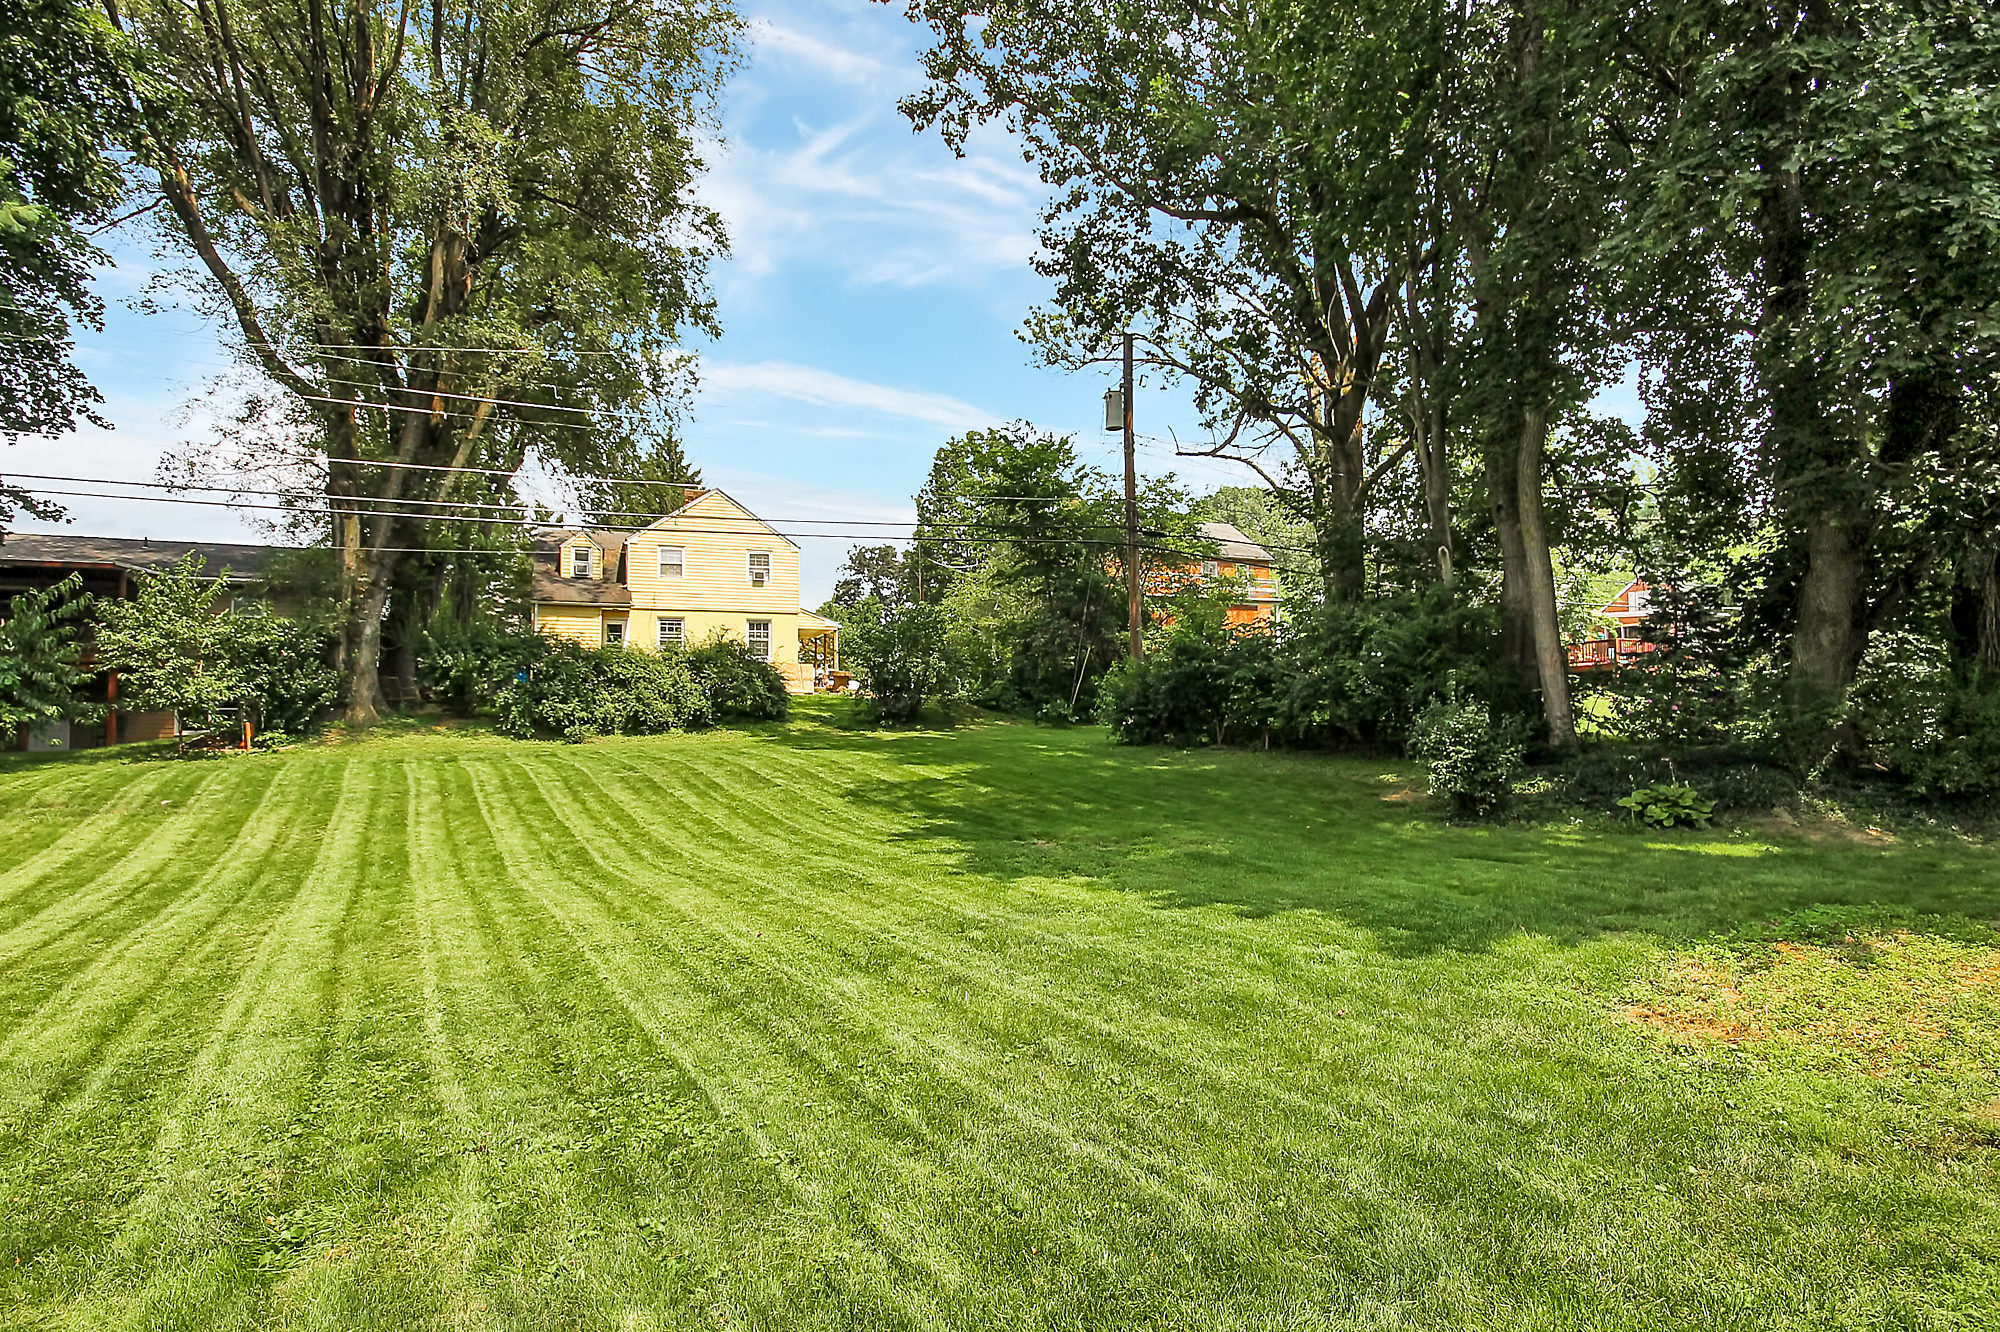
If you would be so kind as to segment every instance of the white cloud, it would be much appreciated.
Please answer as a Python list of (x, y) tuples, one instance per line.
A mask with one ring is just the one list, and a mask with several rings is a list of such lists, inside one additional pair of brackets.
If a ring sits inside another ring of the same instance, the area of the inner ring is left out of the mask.
[(846, 23), (838, 39), (808, 24), (839, 23), (839, 15), (814, 12), (752, 22), (752, 57), (737, 79), (724, 119), (727, 141), (710, 145), (701, 195), (727, 219), (739, 276), (761, 279), (785, 264), (809, 263), (844, 272), (857, 285), (910, 286), (980, 286), (999, 276), (1022, 276), (1036, 247), (1034, 230), (1046, 188), (1021, 159), (1013, 137), (991, 127), (975, 134), (963, 157), (955, 157), (935, 133), (915, 134), (894, 106), (896, 96), (922, 86), (923, 73), (913, 56), (922, 34), (905, 23), (885, 28), (881, 14)]
[(818, 35), (766, 18), (756, 18), (748, 26), (753, 58), (801, 65), (841, 81), (872, 89), (886, 85), (893, 76), (906, 78), (916, 67), (906, 62), (900, 70), (891, 60), (843, 46)]
[(851, 409), (883, 415), (901, 417), (957, 429), (991, 426), (999, 421), (992, 413), (944, 394), (895, 387), (853, 379), (813, 367), (774, 361), (745, 364), (716, 363), (704, 360), (700, 373), (703, 396), (724, 399), (750, 397), (781, 398), (816, 406)]

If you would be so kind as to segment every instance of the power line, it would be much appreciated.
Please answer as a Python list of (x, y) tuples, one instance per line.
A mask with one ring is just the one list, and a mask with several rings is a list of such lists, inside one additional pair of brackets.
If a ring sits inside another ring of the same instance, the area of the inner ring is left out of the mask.
[[(526, 519), (400, 512), (358, 508), (305, 509), (300, 506), (239, 501), (185, 499), (164, 495), (121, 495), (30, 486), (28, 493), (78, 498), (280, 512), (303, 517), (359, 517), (476, 524), (530, 529), (550, 525), (533, 523)], [(806, 532), (788, 533), (770, 526), (755, 529), (702, 527), (697, 532), (730, 535), (801, 537), (820, 539), (937, 542), (983, 545), (1017, 544), (1016, 536), (951, 534), (943, 537), (916, 533)], [(1088, 546), (1123, 547), (1125, 541), (1079, 537), (1049, 538), (1054, 544)], [(652, 523), (639, 526), (603, 525), (585, 529), (598, 532), (636, 533), (652, 529)], [(1195, 553), (1166, 546), (1141, 546), (1142, 550), (1184, 558)], [(980, 528), (982, 532), (1002, 529)]]

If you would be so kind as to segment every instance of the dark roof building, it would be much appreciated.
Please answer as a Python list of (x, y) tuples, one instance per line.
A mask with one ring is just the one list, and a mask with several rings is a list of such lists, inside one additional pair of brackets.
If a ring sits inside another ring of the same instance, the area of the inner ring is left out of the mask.
[(64, 534), (10, 533), (0, 536), (0, 587), (43, 586), (73, 572), (83, 572), (92, 584), (115, 580), (104, 577), (145, 573), (166, 569), (192, 553), (202, 556), (204, 572), (211, 576), (227, 575), (230, 582), (246, 582), (258, 576), (271, 556), (287, 552), (289, 548), (254, 544), (171, 541)]

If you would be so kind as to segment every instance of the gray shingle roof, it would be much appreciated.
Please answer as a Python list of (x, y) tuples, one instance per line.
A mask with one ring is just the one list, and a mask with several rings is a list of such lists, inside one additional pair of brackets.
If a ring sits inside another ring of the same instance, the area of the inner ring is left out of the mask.
[(265, 545), (101, 537), (65, 534), (9, 533), (0, 542), (0, 566), (87, 567), (113, 568), (142, 573), (168, 568), (191, 553), (201, 555), (205, 572), (213, 576), (227, 569), (232, 582), (255, 578), (269, 558), (292, 548)]
[(532, 548), (532, 597), (538, 603), (611, 606), (628, 606), (632, 603), (629, 589), (614, 577), (588, 580), (565, 576), (559, 566), (561, 545), (578, 535), (586, 535), (604, 550), (604, 567), (615, 575), (628, 533), (579, 528), (544, 529), (536, 533)]
[(1203, 538), (1218, 543), (1220, 559), (1235, 562), (1271, 563), (1270, 553), (1233, 525), (1220, 522), (1203, 522), (1198, 525), (1198, 532)]

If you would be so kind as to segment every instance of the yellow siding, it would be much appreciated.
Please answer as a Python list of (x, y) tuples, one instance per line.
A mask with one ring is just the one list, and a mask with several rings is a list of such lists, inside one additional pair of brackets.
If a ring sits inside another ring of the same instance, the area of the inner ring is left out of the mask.
[[(642, 610), (664, 610), (689, 614), (715, 614), (738, 619), (796, 617), (800, 607), (799, 552), (792, 544), (719, 492), (710, 491), (679, 512), (632, 536), (626, 546), (627, 585), (631, 592), (635, 614)], [(659, 572), (659, 551), (664, 545), (684, 548), (684, 577), (663, 579)], [(770, 554), (771, 575), (762, 589), (750, 585), (747, 557), (752, 550)]]
[(537, 627), (540, 632), (573, 641), (588, 647), (599, 647), (603, 641), (603, 616), (600, 608), (593, 606), (571, 606), (543, 604), (537, 607)]
[(564, 542), (558, 554), (557, 576), (567, 579), (573, 577), (572, 570), (573, 551), (580, 548), (588, 551), (590, 558), (590, 578), (597, 579), (615, 575), (615, 569), (607, 571), (605, 553), (594, 541), (582, 536), (578, 536)]
[[(543, 603), (537, 607), (540, 630), (593, 647), (602, 643), (605, 618), (626, 619), (628, 647), (655, 650), (662, 618), (682, 619), (684, 645), (696, 646), (719, 630), (732, 640), (747, 641), (747, 621), (764, 620), (771, 622), (771, 659), (795, 692), (811, 691), (811, 671), (799, 664), (800, 574), (798, 549), (724, 494), (710, 490), (676, 514), (632, 535), (625, 547), (625, 584), (631, 595), (631, 608), (597, 608)], [(605, 576), (602, 553), (585, 537), (566, 540), (559, 553), (559, 576), (568, 577), (570, 551), (579, 545), (593, 549), (593, 576)], [(659, 555), (662, 547), (681, 547), (683, 576), (661, 577)], [(762, 588), (751, 584), (749, 558), (752, 551), (768, 553), (771, 573)]]
[(766, 612), (731, 614), (702, 611), (669, 610), (634, 610), (630, 616), (630, 645), (653, 649), (658, 644), (658, 622), (664, 618), (681, 618), (684, 623), (684, 645), (696, 647), (718, 629), (734, 640), (746, 642), (746, 623), (750, 619), (769, 620), (772, 625), (772, 661), (780, 665), (797, 662), (797, 635), (798, 615), (796, 609), (789, 615)]

